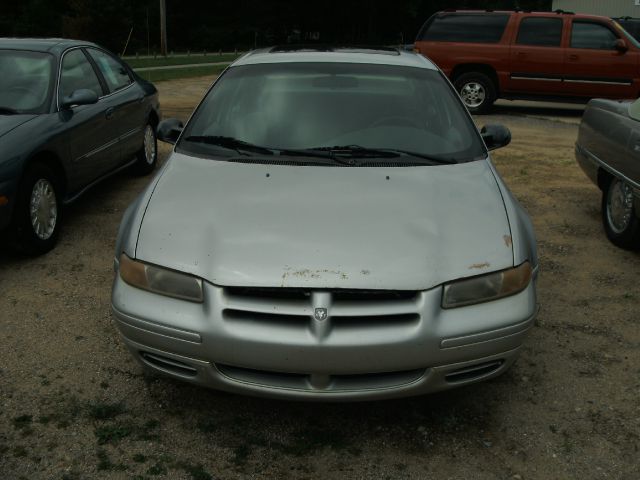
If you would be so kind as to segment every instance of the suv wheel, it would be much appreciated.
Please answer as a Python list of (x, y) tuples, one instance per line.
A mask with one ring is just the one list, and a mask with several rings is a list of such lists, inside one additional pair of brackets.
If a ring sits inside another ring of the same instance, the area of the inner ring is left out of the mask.
[(54, 247), (58, 239), (62, 217), (62, 213), (60, 180), (54, 172), (45, 164), (37, 163), (29, 167), (22, 180), (13, 217), (13, 241), (17, 249), (31, 255), (38, 255), (46, 253)]
[(454, 80), (454, 85), (467, 109), (472, 113), (485, 113), (492, 105), (496, 99), (496, 89), (494, 83), (487, 75), (477, 72), (469, 72), (461, 75)]
[(640, 245), (640, 221), (637, 216), (634, 206), (634, 195), (630, 186), (617, 178), (613, 178), (605, 184), (602, 197), (602, 215), (603, 225), (607, 236), (612, 243), (619, 247), (626, 249), (637, 249)]

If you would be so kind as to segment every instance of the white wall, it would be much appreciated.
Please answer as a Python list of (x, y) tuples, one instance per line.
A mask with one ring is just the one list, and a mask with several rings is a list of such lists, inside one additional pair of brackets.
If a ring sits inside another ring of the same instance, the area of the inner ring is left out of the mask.
[(577, 13), (602, 15), (612, 17), (630, 16), (631, 17), (640, 18), (640, 0), (553, 0), (553, 10), (560, 9)]

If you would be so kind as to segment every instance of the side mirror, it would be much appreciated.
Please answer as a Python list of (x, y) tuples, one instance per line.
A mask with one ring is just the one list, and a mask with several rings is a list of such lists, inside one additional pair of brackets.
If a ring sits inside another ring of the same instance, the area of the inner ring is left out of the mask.
[(79, 89), (74, 91), (70, 96), (64, 97), (61, 104), (61, 108), (66, 109), (73, 107), (71, 106), (94, 104), (98, 102), (99, 98), (97, 94), (93, 90), (85, 89)]
[(157, 136), (158, 140), (171, 144), (175, 144), (181, 134), (184, 127), (183, 122), (175, 118), (170, 118), (160, 122), (157, 128)]
[(624, 53), (628, 51), (628, 47), (624, 39), (618, 38), (620, 39), (615, 40), (614, 44), (614, 48), (621, 53)]
[(483, 127), (482, 128), (480, 133), (489, 151), (506, 146), (511, 142), (511, 133), (507, 127), (499, 124), (490, 124)]

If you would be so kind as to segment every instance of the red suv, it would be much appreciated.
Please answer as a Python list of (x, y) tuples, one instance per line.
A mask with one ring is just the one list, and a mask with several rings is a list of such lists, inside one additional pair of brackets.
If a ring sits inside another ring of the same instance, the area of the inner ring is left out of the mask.
[(563, 12), (485, 11), (456, 11), (436, 12), (421, 28), (415, 43), (416, 50), (433, 60), (452, 81), (469, 110), (474, 113), (485, 112), (497, 98), (523, 99), (586, 100), (593, 97), (610, 98), (637, 98), (640, 92), (640, 44), (614, 20), (606, 17)]

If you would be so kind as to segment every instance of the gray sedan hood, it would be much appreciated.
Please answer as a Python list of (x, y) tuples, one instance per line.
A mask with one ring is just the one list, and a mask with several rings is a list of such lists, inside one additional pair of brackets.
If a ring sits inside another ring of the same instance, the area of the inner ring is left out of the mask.
[(509, 224), (502, 198), (488, 162), (480, 161), (457, 165), (406, 167), (351, 168), (259, 165), (200, 159), (174, 153), (152, 195), (140, 228), (135, 257), (145, 261), (196, 275), (216, 285), (235, 286), (389, 289), (405, 290), (426, 289), (450, 280), (514, 266)]
[(36, 117), (38, 115), (28, 114), (22, 114), (8, 115), (0, 114), (0, 137), (1, 137), (12, 130)]

